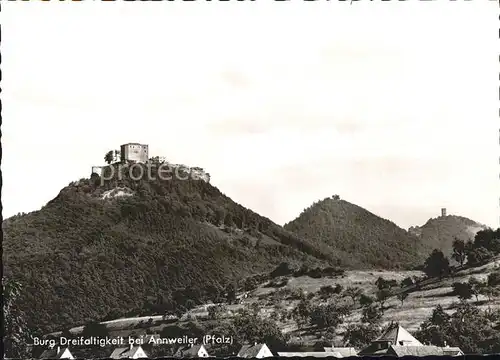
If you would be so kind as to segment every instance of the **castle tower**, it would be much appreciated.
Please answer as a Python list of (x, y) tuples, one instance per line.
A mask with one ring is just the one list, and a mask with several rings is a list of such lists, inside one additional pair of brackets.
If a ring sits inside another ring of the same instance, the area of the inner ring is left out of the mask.
[(446, 208), (442, 208), (441, 211), (441, 216), (443, 217), (447, 216), (446, 213)]
[(122, 162), (130, 161), (140, 163), (147, 163), (149, 158), (148, 145), (136, 143), (129, 143), (121, 145), (120, 158)]

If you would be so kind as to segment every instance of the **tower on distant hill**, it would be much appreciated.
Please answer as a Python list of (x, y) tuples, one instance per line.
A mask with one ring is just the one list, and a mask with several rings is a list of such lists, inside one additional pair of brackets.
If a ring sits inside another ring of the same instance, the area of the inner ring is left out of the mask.
[(446, 208), (442, 208), (441, 211), (441, 216), (444, 217), (446, 216)]

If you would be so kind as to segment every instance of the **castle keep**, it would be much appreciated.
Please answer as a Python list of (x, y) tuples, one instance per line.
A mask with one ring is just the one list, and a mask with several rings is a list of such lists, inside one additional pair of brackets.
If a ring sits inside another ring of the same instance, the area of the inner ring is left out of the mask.
[(120, 146), (121, 161), (123, 162), (130, 161), (140, 163), (147, 163), (149, 158), (149, 152), (148, 145), (136, 143), (128, 143)]

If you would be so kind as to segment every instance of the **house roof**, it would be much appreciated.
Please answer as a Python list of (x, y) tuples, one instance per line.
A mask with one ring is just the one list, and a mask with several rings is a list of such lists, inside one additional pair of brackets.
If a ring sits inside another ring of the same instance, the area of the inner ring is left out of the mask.
[(455, 356), (462, 355), (464, 354), (462, 350), (458, 347), (444, 347), (442, 348), (443, 352), (443, 355), (450, 356)]
[(327, 352), (334, 352), (339, 353), (342, 357), (357, 356), (357, 352), (358, 353), (356, 349), (352, 347), (324, 347), (324, 351)]
[(278, 356), (283, 357), (334, 357), (342, 357), (342, 355), (338, 352), (278, 352)]
[(197, 357), (200, 350), (202, 347), (204, 350), (204, 346), (201, 344), (197, 344), (199, 345), (195, 345), (191, 346), (189, 345), (181, 347), (177, 350), (174, 356), (177, 357)]
[(256, 344), (254, 345), (243, 345), (237, 355), (239, 357), (252, 358), (256, 357), (264, 346), (268, 347), (264, 344)]
[(40, 354), (40, 359), (60, 359), (63, 354), (67, 348), (67, 347), (63, 348), (60, 348), (60, 350), (58, 353), (57, 349), (58, 348), (48, 349), (42, 352), (41, 356)]
[(396, 324), (388, 329), (388, 330), (377, 339), (376, 338), (375, 342), (389, 342), (396, 346), (404, 346), (402, 345), (411, 346), (422, 346), (424, 345), (414, 337), (406, 330), (398, 324)]
[(388, 353), (392, 353), (399, 357), (406, 356), (444, 356), (442, 347), (432, 346), (391, 346)]
[(398, 346), (405, 346), (409, 347), (424, 346), (424, 345), (411, 335), (411, 334), (398, 324), (394, 324), (387, 329), (380, 337), (375, 340), (368, 346), (360, 351), (357, 355), (379, 355), (386, 354), (389, 350), (391, 345)]
[(132, 348), (128, 347), (116, 348), (112, 353), (109, 358), (115, 359), (128, 358), (132, 358), (135, 354), (141, 347), (139, 346), (133, 346)]

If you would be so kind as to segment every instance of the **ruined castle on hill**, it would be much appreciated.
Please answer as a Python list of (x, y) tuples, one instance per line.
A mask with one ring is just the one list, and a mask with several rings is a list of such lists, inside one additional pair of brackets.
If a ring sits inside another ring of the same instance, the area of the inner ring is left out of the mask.
[[(411, 226), (408, 230), (409, 233), (413, 235), (420, 236), (422, 235), (422, 228), (418, 226)], [(438, 218), (442, 219), (447, 217), (447, 209), (445, 208), (441, 208), (441, 216)]]
[[(168, 162), (164, 156), (156, 156), (149, 158), (149, 147), (147, 144), (131, 143), (127, 143), (120, 146), (120, 151), (116, 150), (108, 152), (105, 157), (105, 161), (109, 164), (121, 163), (126, 164), (135, 163), (160, 165), (165, 164), (172, 168), (179, 168), (190, 173), (195, 178), (208, 182), (210, 181), (210, 174), (204, 171), (204, 169), (199, 167), (192, 167), (181, 164), (173, 164)], [(101, 175), (102, 169), (106, 166), (92, 166), (92, 172)]]

